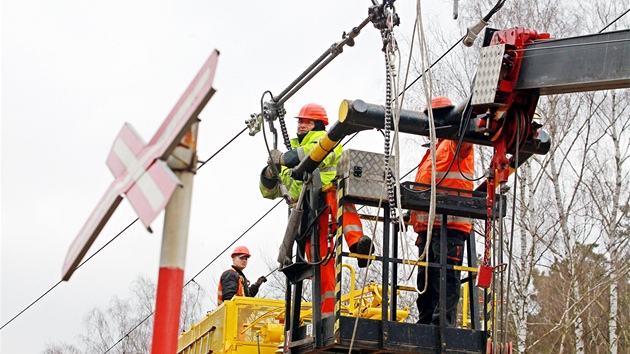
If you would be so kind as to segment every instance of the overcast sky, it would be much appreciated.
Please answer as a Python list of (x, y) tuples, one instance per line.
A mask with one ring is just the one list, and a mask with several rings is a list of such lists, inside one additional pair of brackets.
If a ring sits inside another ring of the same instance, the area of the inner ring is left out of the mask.
[[(213, 86), (217, 91), (200, 116), (198, 156), (204, 161), (243, 129), (251, 113), (259, 112), (260, 99), (266, 89), (277, 95), (343, 34), (366, 18), (370, 0), (268, 1), (58, 1), (10, 0), (2, 2), (1, 17), (1, 154), (1, 324), (5, 323), (58, 282), (67, 249), (114, 178), (104, 163), (114, 140), (124, 123), (129, 122), (148, 142), (214, 48), (221, 52)], [(150, 234), (138, 222), (62, 283), (0, 332), (1, 353), (41, 353), (52, 342), (76, 343), (86, 312), (96, 307), (105, 308), (113, 296), (126, 297), (131, 283), (140, 273), (157, 280), (163, 221), (162, 214), (152, 223), (154, 234)], [(195, 178), (186, 268), (186, 280), (199, 271), (277, 202), (263, 199), (258, 192), (258, 174), (267, 161), (262, 133), (252, 137), (244, 133), (198, 172)], [(384, 100), (385, 67), (379, 31), (368, 24), (356, 40), (356, 47), (348, 48), (286, 104), (288, 131), (294, 137), (296, 126), (294, 116), (302, 105), (311, 101), (323, 104), (334, 122), (342, 99), (358, 99), (381, 104)], [(261, 255), (274, 259), (285, 227), (286, 210), (283, 206), (272, 213), (237, 243), (249, 246), (253, 256), (246, 272), (253, 280), (267, 271)], [(87, 255), (101, 247), (137, 217), (127, 200), (123, 200)], [(231, 262), (226, 254), (195, 279), (214, 300), (218, 276)], [(416, 1), (396, 1), (402, 25), (395, 31), (401, 40), (410, 40)], [(346, 147), (382, 152), (382, 136), (376, 132), (364, 132)], [(453, 24), (449, 0), (442, 0), (443, 12), (435, 11), (434, 19)]]

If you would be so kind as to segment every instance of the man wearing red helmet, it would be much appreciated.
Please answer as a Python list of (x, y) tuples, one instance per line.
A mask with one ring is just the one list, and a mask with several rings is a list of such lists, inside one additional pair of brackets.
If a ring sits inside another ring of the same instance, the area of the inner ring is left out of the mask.
[(237, 246), (231, 254), (233, 264), (231, 268), (222, 273), (220, 279), (217, 294), (218, 305), (221, 305), (225, 300), (230, 300), (235, 296), (239, 296), (254, 297), (257, 293), (262, 283), (267, 281), (266, 277), (264, 276), (259, 277), (255, 284), (250, 284), (243, 272), (247, 265), (248, 259), (251, 255), (247, 247), (243, 246)]
[[(435, 164), (436, 180), (440, 186), (465, 190), (473, 190), (474, 164), (474, 151), (472, 143), (463, 142), (459, 148), (456, 140), (438, 139), (436, 150), (436, 160)], [(439, 292), (440, 270), (430, 266), (427, 271), (429, 277), (425, 277), (425, 268), (418, 269), (417, 286), (421, 292), (426, 287), (426, 291), (418, 295), (417, 302), (419, 314), (418, 323), (439, 325)], [(470, 218), (448, 215), (447, 220), (447, 264), (461, 266), (463, 259), (463, 251), (465, 239), (469, 237), (472, 227)], [(446, 326), (455, 326), (457, 305), (459, 301), (461, 284), (460, 271), (451, 269), (446, 271)], [(414, 231), (418, 233), (416, 244), (419, 248), (420, 256), (424, 252), (428, 234), (428, 213), (414, 210), (411, 215)], [(432, 235), (425, 260), (432, 263), (440, 263), (440, 230), (442, 215), (436, 214), (433, 222)], [(429, 149), (425, 154), (418, 166), (415, 182), (431, 185), (432, 165)], [(431, 107), (434, 111), (454, 108), (451, 100), (445, 96), (439, 96), (431, 99)]]
[[(260, 183), (260, 190), (264, 198), (273, 199), (281, 197), (279, 186), (280, 181), (287, 187), (292, 198), (297, 201), (302, 187), (302, 181), (293, 180), (290, 176), (291, 168), (295, 167), (304, 159), (326, 134), (325, 128), (328, 124), (328, 118), (325, 110), (320, 104), (310, 103), (303, 106), (296, 117), (298, 119), (297, 138), (291, 139), (292, 149), (283, 153), (278, 150), (272, 150), (268, 163), (275, 165), (279, 173), (275, 175), (272, 167), (268, 166), (261, 172)], [(319, 202), (320, 207), (318, 211), (320, 235), (320, 258), (333, 253), (332, 239), (327, 236), (335, 234), (337, 225), (337, 204), (336, 187), (334, 183), (336, 176), (336, 168), (342, 153), (342, 145), (337, 145), (318, 166), (322, 184), (322, 198)], [(350, 203), (344, 203), (343, 228), (344, 237), (351, 252), (368, 255), (373, 249), (371, 239), (363, 234), (362, 225), (354, 205)], [(331, 313), (334, 309), (334, 291), (336, 282), (334, 262), (324, 262), (321, 268), (322, 313)], [(308, 258), (311, 259), (310, 239), (308, 238), (305, 250)], [(358, 267), (366, 267), (368, 261), (360, 258)], [(307, 228), (303, 226), (302, 231)]]

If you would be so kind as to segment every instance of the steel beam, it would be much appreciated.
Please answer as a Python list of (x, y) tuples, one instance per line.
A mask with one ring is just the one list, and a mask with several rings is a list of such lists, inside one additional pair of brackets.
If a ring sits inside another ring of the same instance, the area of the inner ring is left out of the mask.
[(618, 31), (560, 39), (537, 41), (526, 46), (517, 83), (515, 90), (534, 90), (543, 95), (558, 94), (624, 88), (630, 87), (630, 29)]

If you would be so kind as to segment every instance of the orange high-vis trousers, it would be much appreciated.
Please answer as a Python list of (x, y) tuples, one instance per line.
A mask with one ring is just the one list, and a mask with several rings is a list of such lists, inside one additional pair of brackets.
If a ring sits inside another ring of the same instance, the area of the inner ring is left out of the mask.
[[(333, 258), (323, 262), (320, 266), (321, 286), (322, 313), (332, 313), (334, 310), (334, 295), (336, 279), (335, 272), (334, 245), (334, 237), (337, 227), (337, 203), (336, 188), (330, 188), (325, 195), (327, 208), (324, 209), (319, 219), (319, 240), (320, 244), (319, 251), (321, 260), (330, 253)], [(357, 243), (363, 235), (362, 224), (354, 204), (350, 203), (343, 203), (344, 211), (342, 221), (342, 227), (345, 240), (349, 247)], [(306, 244), (306, 254), (309, 260), (311, 259), (311, 243), (309, 238)]]

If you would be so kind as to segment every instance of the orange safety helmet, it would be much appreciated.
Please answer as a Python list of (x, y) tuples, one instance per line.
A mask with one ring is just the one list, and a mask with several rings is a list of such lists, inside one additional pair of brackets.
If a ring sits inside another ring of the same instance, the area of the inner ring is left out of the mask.
[[(446, 96), (437, 96), (431, 99), (431, 105), (432, 109), (436, 109), (448, 107), (452, 107), (454, 106), (451, 100)], [(425, 106), (424, 111), (428, 111), (428, 106), (429, 105)]]
[(323, 106), (314, 103), (310, 103), (303, 106), (295, 118), (310, 119), (323, 122), (324, 126), (328, 126), (328, 119), (327, 114)]
[(233, 256), (240, 254), (244, 254), (248, 256), (249, 257), (251, 257), (250, 253), (247, 247), (243, 246), (236, 246), (231, 255), (231, 257), (235, 257)]

